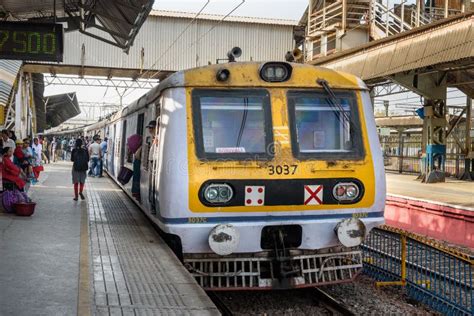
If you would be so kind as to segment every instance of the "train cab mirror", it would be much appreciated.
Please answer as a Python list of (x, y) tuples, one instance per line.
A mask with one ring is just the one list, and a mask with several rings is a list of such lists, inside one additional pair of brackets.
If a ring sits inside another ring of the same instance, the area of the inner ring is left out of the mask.
[(260, 71), (260, 76), (264, 81), (271, 82), (283, 82), (288, 80), (291, 76), (292, 71), (292, 67), (288, 63), (276, 62), (269, 62), (271, 63), (266, 63), (261, 66)]

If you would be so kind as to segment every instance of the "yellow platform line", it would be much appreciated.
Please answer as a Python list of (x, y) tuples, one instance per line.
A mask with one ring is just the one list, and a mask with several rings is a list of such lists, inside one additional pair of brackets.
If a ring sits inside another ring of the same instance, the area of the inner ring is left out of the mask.
[(90, 280), (90, 264), (89, 241), (88, 222), (89, 222), (87, 210), (87, 203), (81, 203), (81, 216), (80, 239), (79, 275), (78, 301), (77, 312), (77, 316), (91, 316), (91, 303)]

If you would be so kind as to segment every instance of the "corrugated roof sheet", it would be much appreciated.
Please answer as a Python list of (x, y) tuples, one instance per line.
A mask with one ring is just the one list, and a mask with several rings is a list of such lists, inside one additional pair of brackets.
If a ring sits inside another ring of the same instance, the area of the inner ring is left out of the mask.
[[(230, 22), (250, 23), (259, 24), (289, 25), (294, 26), (298, 25), (298, 21), (294, 20), (280, 19), (272, 19), (255, 17), (233, 16), (229, 16), (225, 18), (225, 21)], [(190, 18), (191, 19), (195, 17), (196, 13), (181, 12), (177, 11), (157, 10), (152, 10), (149, 15), (153, 16), (166, 17)], [(220, 21), (225, 15), (211, 14), (205, 14), (201, 13), (196, 19), (203, 20), (207, 20)]]
[(4, 107), (7, 103), (10, 94), (15, 80), (22, 63), (21, 61), (11, 60), (0, 60), (0, 105)]
[(56, 127), (67, 120), (80, 114), (81, 112), (75, 92), (69, 93), (49, 96), (44, 98), (46, 107), (46, 123), (52, 127)]
[(360, 77), (364, 80), (374, 80), (402, 72), (450, 62), (474, 58), (474, 12), (456, 16), (428, 25), (373, 42), (310, 62), (311, 64), (347, 72)]

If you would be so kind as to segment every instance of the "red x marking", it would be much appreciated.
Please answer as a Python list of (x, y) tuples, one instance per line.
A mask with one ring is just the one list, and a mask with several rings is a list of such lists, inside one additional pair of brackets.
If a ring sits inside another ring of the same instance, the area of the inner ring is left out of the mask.
[(306, 201), (303, 203), (306, 205), (313, 199), (315, 199), (318, 204), (322, 204), (322, 202), (317, 195), (323, 188), (323, 186), (321, 185), (317, 187), (317, 188), (314, 192), (312, 191), (311, 190), (309, 186), (305, 186), (305, 189), (310, 195)]

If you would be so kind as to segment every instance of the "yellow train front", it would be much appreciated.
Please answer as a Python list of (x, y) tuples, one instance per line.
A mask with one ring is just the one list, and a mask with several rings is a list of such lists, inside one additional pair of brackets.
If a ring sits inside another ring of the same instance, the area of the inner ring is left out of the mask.
[(291, 288), (351, 281), (363, 267), (359, 246), (370, 229), (382, 223), (385, 198), (385, 179), (382, 156), (376, 130), (369, 93), (364, 83), (352, 75), (306, 65), (277, 62), (258, 63), (252, 62), (215, 65), (178, 72), (164, 81), (154, 93), (160, 108), (159, 145), (156, 164), (157, 213), (153, 217), (166, 233), (174, 236), (181, 249), (185, 265), (204, 288), (217, 290)]

